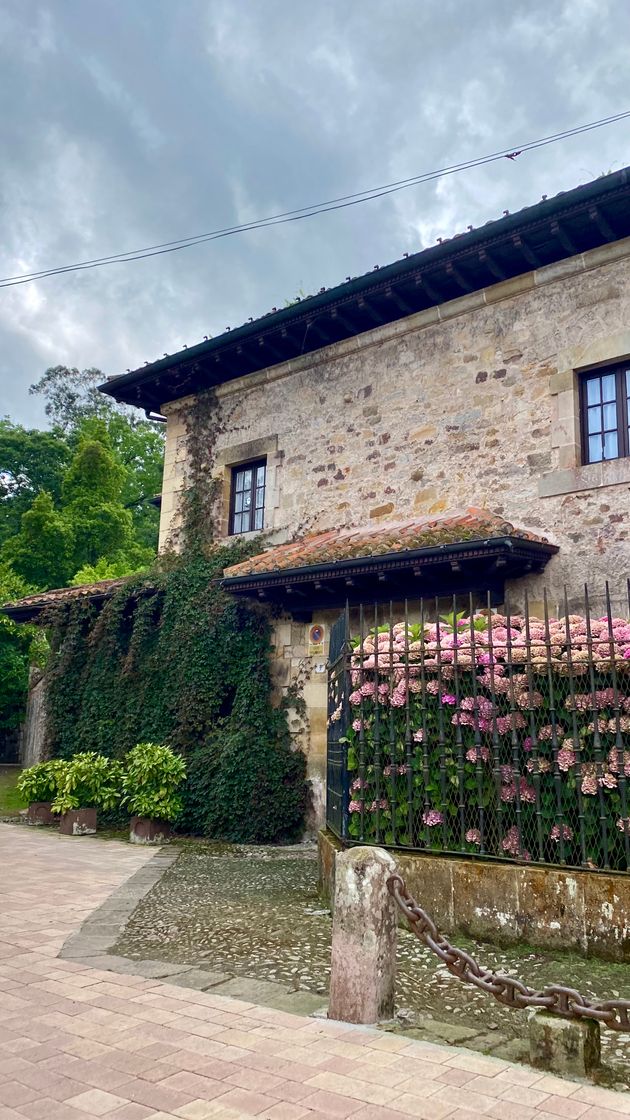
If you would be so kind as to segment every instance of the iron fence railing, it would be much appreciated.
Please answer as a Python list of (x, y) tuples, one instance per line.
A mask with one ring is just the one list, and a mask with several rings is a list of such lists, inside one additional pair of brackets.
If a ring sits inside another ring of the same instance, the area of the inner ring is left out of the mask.
[(500, 612), (472, 597), (363, 605), (339, 618), (331, 651), (328, 683), (328, 825), (344, 841), (599, 870), (630, 870), (630, 598), (612, 606), (608, 585), (596, 608), (586, 587), (578, 604), (565, 593), (561, 609), (552, 614), (546, 595), (536, 611), (525, 598), (521, 614), (511, 609), (508, 598)]

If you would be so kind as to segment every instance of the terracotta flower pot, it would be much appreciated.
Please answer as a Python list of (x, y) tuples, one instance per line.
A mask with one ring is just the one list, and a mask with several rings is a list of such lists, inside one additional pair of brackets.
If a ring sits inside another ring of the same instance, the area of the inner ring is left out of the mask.
[(80, 808), (82, 809), (72, 810), (62, 814), (60, 820), (60, 833), (66, 835), (74, 835), (72, 836), (95, 834), (97, 826), (97, 812), (96, 808)]
[(34, 802), (29, 804), (27, 814), (27, 819), (29, 823), (36, 825), (52, 825), (55, 821), (55, 814), (53, 814), (51, 807), (52, 802)]
[(167, 842), (171, 837), (171, 828), (170, 823), (153, 819), (135, 816), (131, 818), (130, 825), (130, 842), (142, 844), (162, 844)]

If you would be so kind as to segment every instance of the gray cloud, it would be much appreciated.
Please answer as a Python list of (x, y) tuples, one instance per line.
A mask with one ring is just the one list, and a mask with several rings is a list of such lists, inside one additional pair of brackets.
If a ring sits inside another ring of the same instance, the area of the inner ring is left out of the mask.
[[(626, 109), (630, 11), (625, 0), (541, 0), (318, 0), (185, 0), (100, 1), (72, 0), (2, 0), (0, 7), (0, 237), (3, 276), (43, 268), (194, 234), (439, 167)], [(52, 278), (0, 291), (0, 410), (28, 423), (41, 420), (41, 410), (26, 390), (48, 364), (98, 365), (107, 373), (121, 372), (282, 304), (299, 290), (313, 291), (450, 235), (630, 162), (627, 125), (622, 123), (510, 161), (465, 173), (344, 211), (131, 264)]]

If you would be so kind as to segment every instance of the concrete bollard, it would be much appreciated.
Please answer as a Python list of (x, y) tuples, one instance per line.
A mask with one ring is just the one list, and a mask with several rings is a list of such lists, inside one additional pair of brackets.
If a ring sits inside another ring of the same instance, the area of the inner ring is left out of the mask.
[(397, 916), (395, 903), (387, 889), (387, 880), (396, 870), (396, 864), (391, 855), (379, 848), (357, 847), (338, 854), (336, 858), (332, 943), (329, 1018), (353, 1023), (370, 1024), (393, 1017), (397, 934)]
[(600, 1027), (597, 1021), (588, 1019), (578, 1020), (560, 1018), (542, 1011), (531, 1010), (528, 1020), (530, 1050), (530, 1059), (532, 1066), (558, 1074), (585, 1078), (590, 1076), (600, 1068)]

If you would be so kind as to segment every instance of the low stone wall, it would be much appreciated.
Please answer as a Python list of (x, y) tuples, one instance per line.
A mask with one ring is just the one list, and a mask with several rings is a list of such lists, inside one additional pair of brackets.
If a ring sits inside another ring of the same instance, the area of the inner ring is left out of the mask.
[[(394, 851), (393, 855), (410, 892), (446, 934), (461, 932), (496, 944), (513, 944), (520, 941), (546, 949), (570, 949), (584, 954), (617, 961), (630, 960), (630, 875), (598, 873), (454, 858), (418, 853)], [(320, 892), (328, 901), (334, 898), (335, 856), (343, 847), (332, 833), (323, 830), (318, 836)]]

